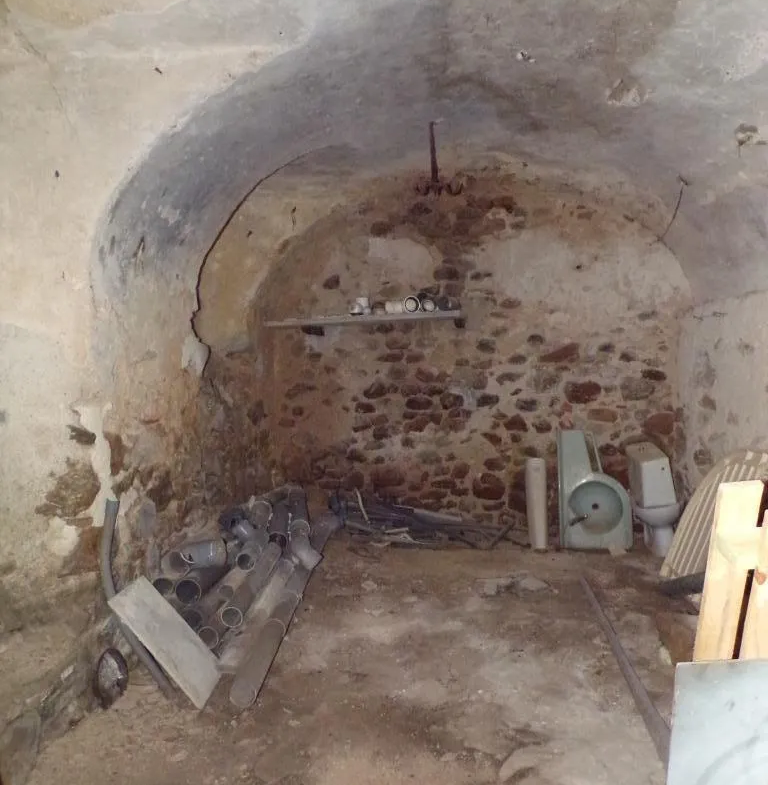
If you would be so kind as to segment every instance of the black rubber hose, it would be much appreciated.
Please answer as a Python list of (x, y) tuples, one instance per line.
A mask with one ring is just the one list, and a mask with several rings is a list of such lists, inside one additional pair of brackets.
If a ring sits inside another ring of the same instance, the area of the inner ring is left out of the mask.
[[(100, 545), (100, 568), (103, 590), (108, 600), (115, 596), (116, 590), (112, 573), (112, 549), (119, 507), (119, 502), (109, 498), (106, 502), (105, 515)], [(150, 673), (163, 694), (171, 700), (175, 697), (174, 688), (156, 661), (135, 635), (117, 618), (118, 627), (138, 658)]]
[(674, 597), (693, 594), (700, 594), (703, 590), (705, 573), (703, 572), (693, 574), (663, 581), (659, 583), (658, 588), (659, 592), (668, 597)]

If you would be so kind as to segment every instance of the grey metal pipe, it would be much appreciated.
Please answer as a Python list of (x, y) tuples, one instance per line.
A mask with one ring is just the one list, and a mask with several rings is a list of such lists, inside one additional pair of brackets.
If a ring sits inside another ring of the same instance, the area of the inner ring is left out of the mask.
[[(292, 618), (303, 596), (311, 571), (303, 567), (297, 567), (287, 584), (277, 605), (258, 633), (255, 645), (238, 672), (230, 690), (230, 702), (243, 711), (254, 703), (260, 691)], [(313, 534), (313, 546), (321, 553), (331, 535), (342, 526), (338, 516), (326, 514), (319, 519)]]
[[(111, 499), (107, 499), (105, 507), (105, 516), (100, 543), (100, 570), (103, 590), (108, 600), (115, 596), (116, 590), (112, 573), (112, 549), (119, 507), (119, 501)], [(149, 652), (132, 632), (116, 617), (117, 625), (128, 643), (139, 659), (149, 672), (157, 684), (162, 693), (168, 698), (173, 699), (175, 694), (172, 686), (165, 674)]]
[(285, 548), (288, 541), (288, 529), (290, 514), (289, 509), (286, 503), (280, 502), (273, 507), (273, 512), (268, 529), (270, 542), (275, 542), (279, 544), (281, 548)]
[(279, 503), (286, 499), (290, 490), (294, 486), (286, 484), (285, 485), (274, 488), (270, 491), (260, 495), (257, 499), (265, 500), (274, 508)]
[(199, 637), (209, 649), (214, 650), (218, 645), (220, 641), (219, 631), (210, 626), (202, 626), (197, 632)]
[(309, 515), (307, 505), (307, 499), (305, 491), (300, 486), (291, 486), (288, 493), (287, 499), (287, 503), (291, 518), (291, 521), (297, 520), (301, 520), (309, 523)]
[(229, 629), (235, 629), (242, 625), (246, 613), (256, 597), (264, 589), (282, 554), (282, 550), (277, 543), (269, 543), (256, 561), (247, 578), (238, 588), (231, 599), (219, 610), (219, 617), (223, 625)]
[(174, 595), (175, 581), (165, 576), (158, 576), (151, 582), (154, 587), (163, 597), (167, 598)]
[(291, 556), (296, 559), (301, 566), (310, 571), (314, 569), (322, 559), (322, 555), (315, 550), (311, 545), (309, 536), (310, 532), (310, 527), (307, 521), (301, 518), (296, 518), (291, 521), (289, 528), (289, 545)]
[(160, 564), (160, 573), (164, 576), (175, 580), (186, 575), (190, 568), (190, 564), (185, 560), (180, 551), (175, 549), (166, 553), (162, 558)]
[[(258, 614), (261, 608), (261, 614), (266, 619), (274, 607), (288, 579), (293, 572), (294, 566), (290, 560), (280, 559), (262, 591), (258, 595), (254, 595), (253, 601), (246, 613), (246, 618), (250, 618), (254, 611)], [(220, 611), (209, 617), (204, 627), (197, 634), (212, 650), (217, 648), (226, 634), (230, 632), (229, 628), (222, 623)], [(252, 573), (247, 577), (253, 577)]]
[(237, 675), (230, 690), (230, 702), (243, 711), (254, 703), (269, 671), (292, 618), (303, 596), (311, 572), (302, 567), (298, 567), (286, 585), (279, 602), (261, 630), (255, 647)]
[(235, 565), (240, 569), (246, 571), (252, 569), (256, 561), (269, 542), (269, 535), (265, 529), (254, 530), (254, 536), (246, 542), (238, 554), (235, 560)]
[(177, 600), (184, 605), (196, 604), (206, 592), (222, 577), (226, 568), (220, 567), (205, 567), (192, 570), (176, 583), (174, 592)]
[(246, 614), (245, 624), (230, 639), (221, 650), (219, 654), (219, 665), (223, 672), (235, 673), (241, 661), (248, 655), (258, 639), (259, 632), (279, 601), (287, 583), (295, 571), (296, 566), (291, 559), (281, 558), (278, 562), (267, 584), (254, 601)]
[(223, 538), (214, 538), (199, 541), (185, 542), (176, 549), (191, 569), (207, 567), (221, 567), (227, 564), (227, 549)]
[(202, 626), (203, 620), (203, 616), (200, 610), (194, 606), (190, 606), (182, 609), (180, 613), (181, 616), (184, 620), (193, 630), (197, 631)]
[(263, 498), (255, 498), (250, 506), (248, 513), (248, 519), (251, 525), (257, 528), (266, 528), (272, 515), (273, 509), (272, 503), (268, 500)]
[(582, 576), (580, 581), (588, 600), (609, 643), (622, 673), (625, 679), (660, 759), (666, 769), (668, 763), (671, 733), (670, 728), (657, 709), (629, 660), (611, 623), (602, 608), (586, 578)]

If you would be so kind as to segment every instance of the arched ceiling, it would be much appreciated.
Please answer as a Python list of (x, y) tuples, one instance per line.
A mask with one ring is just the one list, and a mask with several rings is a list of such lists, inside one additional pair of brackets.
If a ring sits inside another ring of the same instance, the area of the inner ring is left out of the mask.
[(503, 4), (489, 0), (428, 0), (417, 2), (329, 0), (321, 5), (279, 1), (260, 26), (266, 6), (189, 0), (172, 5), (163, 15), (208, 14), (223, 37), (288, 38), (283, 53), (201, 104), (177, 129), (159, 141), (126, 182), (106, 214), (96, 242), (106, 296), (121, 293), (138, 247), (147, 263), (167, 272), (207, 251), (228, 215), (253, 185), (286, 162), (333, 147), (341, 178), (350, 164), (373, 175), (394, 166), (426, 160), (426, 122), (440, 117), (440, 143), (459, 155), (496, 151), (546, 161), (584, 174), (597, 187), (609, 183), (616, 192), (644, 194), (661, 202), (656, 231), (661, 232), (683, 186), (679, 214), (664, 240), (679, 257), (698, 300), (768, 288), (768, 266), (763, 259), (766, 239), (766, 152), (760, 136), (768, 103), (768, 5), (753, 0), (731, 3), (714, 0), (515, 0)]

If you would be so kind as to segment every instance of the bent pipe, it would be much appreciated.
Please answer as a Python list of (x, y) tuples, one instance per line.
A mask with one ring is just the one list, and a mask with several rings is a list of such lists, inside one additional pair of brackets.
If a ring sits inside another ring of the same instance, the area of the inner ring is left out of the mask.
[[(111, 499), (107, 499), (105, 507), (105, 516), (100, 544), (100, 571), (103, 590), (108, 600), (115, 596), (116, 590), (112, 573), (112, 550), (119, 506), (119, 501)], [(147, 669), (163, 694), (170, 699), (174, 699), (174, 689), (167, 677), (153, 657), (133, 633), (116, 617), (117, 625), (126, 640), (140, 661)]]
[(246, 571), (252, 569), (258, 558), (269, 543), (269, 536), (265, 529), (255, 531), (254, 537), (246, 542), (238, 554), (235, 560), (235, 565), (240, 569)]
[(202, 597), (222, 576), (227, 569), (223, 567), (205, 567), (191, 570), (186, 576), (177, 582), (174, 591), (176, 599), (184, 605), (190, 605), (198, 602)]
[(274, 506), (272, 517), (269, 524), (268, 530), (270, 542), (274, 542), (279, 544), (281, 548), (285, 548), (288, 541), (288, 529), (290, 514), (289, 509), (286, 503), (281, 502)]
[(301, 518), (292, 520), (289, 529), (289, 548), (291, 556), (304, 568), (311, 571), (317, 566), (322, 559), (322, 555), (315, 550), (312, 546), (309, 539), (310, 527), (306, 520)]
[(270, 543), (259, 556), (247, 578), (233, 595), (232, 599), (220, 608), (218, 615), (223, 625), (229, 629), (236, 629), (242, 625), (245, 615), (256, 597), (260, 594), (268, 582), (282, 554), (282, 550), (277, 543)]
[(221, 567), (227, 565), (228, 555), (226, 544), (222, 538), (213, 538), (199, 541), (187, 542), (176, 549), (190, 568)]
[(166, 553), (162, 558), (160, 564), (160, 572), (162, 576), (175, 580), (184, 576), (190, 571), (190, 564), (186, 561), (181, 553), (177, 548)]
[[(292, 618), (304, 592), (312, 571), (302, 567), (298, 567), (286, 585), (280, 600), (259, 632), (254, 648), (237, 673), (230, 690), (230, 702), (242, 711), (252, 705), (258, 696)], [(323, 515), (319, 520), (314, 532), (313, 545), (321, 552), (331, 535), (342, 526), (338, 517), (334, 515)]]

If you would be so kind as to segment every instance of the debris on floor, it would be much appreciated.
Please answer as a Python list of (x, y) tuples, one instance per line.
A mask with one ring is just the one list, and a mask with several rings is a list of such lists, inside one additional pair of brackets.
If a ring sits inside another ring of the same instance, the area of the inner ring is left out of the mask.
[(536, 577), (525, 574), (520, 574), (494, 578), (490, 578), (482, 579), (479, 583), (479, 593), (485, 597), (493, 597), (505, 592), (512, 591), (520, 595), (527, 593), (532, 593), (546, 591), (553, 591), (551, 586), (546, 582)]
[(159, 572), (151, 577), (155, 592), (143, 577), (135, 581), (109, 602), (124, 624), (130, 628), (198, 708), (203, 707), (223, 672), (230, 675), (230, 704), (241, 711), (254, 703), (313, 571), (322, 558), (322, 549), (341, 524), (336, 516), (327, 512), (310, 525), (306, 494), (300, 486), (286, 485), (221, 513), (218, 536), (186, 541), (162, 555)]
[(364, 498), (359, 491), (355, 491), (354, 498), (348, 498), (338, 491), (329, 498), (329, 508), (340, 517), (343, 525), (352, 533), (370, 539), (376, 544), (415, 548), (443, 548), (452, 542), (479, 549), (492, 549), (509, 534), (513, 526), (509, 525), (500, 528), (494, 525), (484, 525), (453, 514), (442, 513), (384, 502), (375, 498)]

